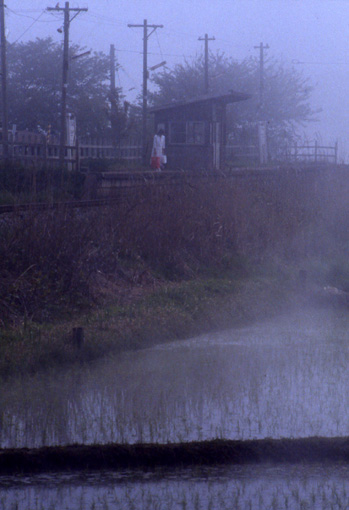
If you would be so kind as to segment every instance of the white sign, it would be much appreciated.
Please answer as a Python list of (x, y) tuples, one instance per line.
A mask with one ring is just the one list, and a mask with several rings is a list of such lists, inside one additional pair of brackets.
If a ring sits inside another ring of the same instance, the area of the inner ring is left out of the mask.
[(267, 164), (268, 160), (268, 156), (267, 137), (267, 123), (263, 121), (259, 123), (258, 128), (259, 149), (260, 163), (262, 165)]
[(67, 145), (70, 146), (75, 146), (76, 142), (76, 119), (75, 115), (71, 113), (67, 113), (66, 120), (66, 135)]

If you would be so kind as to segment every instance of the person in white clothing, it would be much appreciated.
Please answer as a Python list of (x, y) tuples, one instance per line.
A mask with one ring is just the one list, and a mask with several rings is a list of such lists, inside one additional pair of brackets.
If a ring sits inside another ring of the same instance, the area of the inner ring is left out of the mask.
[(154, 137), (151, 158), (151, 167), (154, 169), (159, 171), (163, 169), (166, 162), (165, 147), (165, 136), (164, 131), (161, 127), (157, 133)]

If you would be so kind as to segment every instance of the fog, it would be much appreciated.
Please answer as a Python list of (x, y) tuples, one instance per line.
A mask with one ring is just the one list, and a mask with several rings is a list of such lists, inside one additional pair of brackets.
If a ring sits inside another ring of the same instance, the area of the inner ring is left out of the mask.
[[(247, 439), (273, 437), (346, 436), (348, 420), (348, 362), (349, 352), (347, 342), (348, 318), (341, 310), (328, 310), (308, 307), (255, 325), (237, 328), (124, 354), (118, 359), (108, 358), (88, 367), (83, 365), (61, 373), (50, 373), (8, 381), (0, 398), (0, 447), (85, 443), (160, 443), (217, 438)], [(173, 468), (154, 467), (146, 470), (126, 469), (111, 471), (58, 472), (24, 476), (0, 476), (0, 508), (10, 508), (43, 510), (48, 508), (75, 509), (165, 509), (296, 508), (346, 508), (348, 497), (348, 466), (346, 462), (300, 463), (276, 465), (261, 462), (244, 465), (223, 465), (217, 457), (217, 465)]]
[[(253, 324), (247, 321), (241, 326), (107, 356), (86, 364), (79, 355), (93, 343), (88, 334), (97, 336), (110, 316), (101, 314), (100, 326), (91, 326), (81, 349), (73, 350), (78, 362), (62, 369), (58, 353), (56, 369), (10, 377), (3, 382), (0, 393), (0, 448), (34, 448), (83, 444), (165, 444), (219, 439), (240, 441), (287, 438), (348, 437), (349, 397), (348, 293), (330, 286), (331, 294), (324, 291), (325, 274), (329, 273), (324, 255), (340, 268), (331, 286), (346, 275), (347, 191), (340, 177), (347, 174), (346, 166), (317, 179), (285, 178), (274, 187), (267, 179), (257, 185), (236, 184), (233, 197), (234, 213), (232, 225), (239, 225), (236, 244), (244, 256), (268, 253), (263, 243), (269, 243), (276, 261), (286, 251), (288, 262), (293, 257), (288, 285), (298, 287), (299, 295), (286, 314), (280, 303), (270, 303), (274, 316)], [(87, 7), (89, 11), (71, 15), (70, 42), (105, 54), (114, 43), (118, 62), (117, 84), (130, 102), (135, 101), (142, 91), (142, 27), (128, 28), (128, 24), (164, 25), (148, 36), (148, 68), (166, 60), (169, 69), (204, 52), (202, 37), (208, 33), (212, 53), (219, 51), (237, 60), (259, 56), (258, 44), (270, 45), (265, 55), (303, 72), (313, 87), (311, 108), (319, 111), (316, 121), (298, 128), (300, 136), (329, 145), (339, 142), (339, 161), (349, 162), (349, 142), (346, 113), (349, 109), (347, 87), (349, 0), (163, 0), (70, 0), (70, 7)], [(219, 467), (166, 471), (104, 473), (64, 474), (0, 477), (0, 508), (39, 509), (50, 508), (91, 509), (102, 508), (208, 508), (238, 508), (342, 508), (348, 501), (348, 465), (304, 465), (277, 468), (271, 465)], [(62, 41), (63, 12), (47, 12), (46, 7), (55, 7), (57, 0), (8, 0), (6, 14), (8, 44), (49, 37), (58, 42)], [(166, 208), (158, 210), (174, 211), (179, 202), (185, 214), (186, 202), (174, 201)], [(312, 289), (310, 265), (319, 281)], [(70, 335), (64, 347), (70, 355), (72, 344)], [(237, 300), (237, 316), (245, 314), (243, 307)], [(323, 300), (344, 297), (346, 308), (338, 298), (329, 304)], [(252, 288), (252, 302), (262, 299)], [(282, 273), (281, 267), (278, 279), (282, 294)], [(257, 273), (256, 286), (264, 284)], [(220, 227), (213, 242), (223, 235)], [(231, 236), (230, 223), (225, 235)], [(33, 267), (33, 263), (15, 282)], [(150, 210), (150, 225), (154, 216)]]
[[(134, 100), (141, 91), (142, 73), (142, 28), (128, 28), (126, 24), (142, 24), (144, 18), (151, 24), (162, 24), (165, 28), (158, 29), (148, 40), (149, 67), (166, 59), (169, 68), (203, 52), (203, 43), (197, 39), (206, 33), (216, 39), (210, 43), (210, 50), (214, 52), (219, 50), (238, 60), (251, 56), (258, 56), (258, 50), (253, 47), (262, 42), (271, 46), (266, 55), (301, 69), (315, 88), (312, 98), (312, 108), (323, 110), (317, 115), (318, 121), (300, 128), (300, 132), (313, 141), (316, 136), (319, 141), (332, 146), (337, 139), (339, 143), (339, 160), (349, 158), (349, 142), (347, 132), (347, 112), (349, 108), (349, 97), (347, 93), (347, 69), (349, 2), (345, 0), (218, 0), (213, 3), (206, 0), (194, 0), (190, 2), (179, 0), (156, 2), (152, 0), (91, 0), (87, 2), (70, 2), (71, 7), (88, 7), (88, 12), (79, 14), (71, 23), (70, 38), (73, 43), (107, 53), (111, 44), (115, 45), (118, 62), (122, 65), (116, 81), (130, 101)], [(56, 31), (63, 25), (63, 14), (45, 12), (46, 7), (56, 5), (57, 1), (37, 0), (13, 0), (7, 4), (7, 26), (9, 43), (49, 36), (59, 42), (63, 36)]]
[(214, 438), (243, 440), (268, 438), (333, 437), (346, 436), (349, 405), (347, 364), (349, 353), (347, 338), (348, 317), (341, 309), (334, 311), (306, 306), (305, 311), (291, 310), (286, 314), (250, 326), (209, 333), (201, 336), (107, 358), (88, 366), (11, 380), (5, 385), (3, 394), (0, 398), (0, 448), (53, 446), (59, 444), (160, 443), (209, 440)]

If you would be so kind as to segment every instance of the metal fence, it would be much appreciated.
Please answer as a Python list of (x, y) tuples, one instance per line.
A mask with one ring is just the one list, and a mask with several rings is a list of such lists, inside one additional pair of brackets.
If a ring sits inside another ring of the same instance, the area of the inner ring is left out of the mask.
[(337, 164), (338, 152), (338, 145), (336, 142), (334, 146), (319, 145), (315, 140), (314, 145), (300, 145), (288, 146), (281, 154), (282, 159), (287, 161), (294, 162), (303, 162), (326, 163), (332, 163)]
[(231, 164), (236, 162), (244, 164), (245, 163), (249, 164), (254, 162), (258, 163), (260, 155), (259, 152), (259, 147), (255, 145), (236, 145), (238, 144), (232, 145), (230, 144), (225, 146), (225, 159), (227, 164)]
[[(322, 145), (315, 141), (313, 145), (307, 144), (297, 145), (299, 144), (289, 145), (283, 148), (278, 147), (270, 148), (268, 156), (269, 162), (312, 163), (327, 163), (338, 164), (338, 145), (336, 142), (334, 146)], [(226, 145), (226, 161), (228, 164), (238, 162), (243, 164), (248, 163), (258, 164), (260, 160), (260, 153), (258, 145)]]

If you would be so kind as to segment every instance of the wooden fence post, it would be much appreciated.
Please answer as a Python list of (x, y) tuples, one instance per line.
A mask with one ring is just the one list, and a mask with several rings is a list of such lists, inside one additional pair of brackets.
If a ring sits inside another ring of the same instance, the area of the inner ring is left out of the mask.
[(76, 159), (75, 157), (76, 163), (76, 171), (80, 171), (80, 151), (79, 140), (77, 136), (76, 139)]
[(72, 331), (72, 341), (73, 345), (79, 349), (81, 348), (84, 342), (84, 328), (82, 327), (74, 327)]

